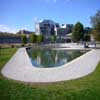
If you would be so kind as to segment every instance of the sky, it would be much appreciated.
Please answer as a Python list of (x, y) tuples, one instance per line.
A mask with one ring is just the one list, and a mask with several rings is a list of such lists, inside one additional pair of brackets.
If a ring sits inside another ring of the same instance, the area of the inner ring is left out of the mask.
[(100, 0), (0, 0), (0, 31), (12, 32), (15, 33), (19, 30), (21, 29), (25, 29), (31, 31), (35, 31), (35, 23), (40, 20), (47, 19), (48, 19), (52, 20), (61, 24), (74, 24), (79, 21), (84, 24), (85, 27), (90, 26), (91, 26), (90, 21), (90, 16), (93, 16), (95, 14), (97, 10), (100, 10)]

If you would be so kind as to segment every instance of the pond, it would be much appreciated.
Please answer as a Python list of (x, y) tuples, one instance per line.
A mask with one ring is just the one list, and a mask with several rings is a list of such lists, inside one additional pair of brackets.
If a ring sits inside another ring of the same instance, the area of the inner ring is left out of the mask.
[(34, 67), (43, 68), (58, 67), (67, 63), (80, 56), (84, 54), (85, 52), (86, 54), (86, 51), (80, 50), (55, 50), (44, 48), (27, 48), (27, 52), (32, 63), (32, 64)]

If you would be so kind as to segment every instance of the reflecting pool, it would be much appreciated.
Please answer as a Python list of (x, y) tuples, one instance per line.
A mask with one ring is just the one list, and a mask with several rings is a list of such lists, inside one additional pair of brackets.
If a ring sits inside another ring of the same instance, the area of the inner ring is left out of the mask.
[(35, 67), (42, 68), (57, 67), (58, 67), (65, 64), (70, 61), (80, 56), (85, 53), (86, 53), (86, 51), (74, 50), (55, 50), (44, 48), (35, 48), (37, 49), (33, 48), (29, 48), (28, 47), (27, 52), (29, 56), (33, 66)]

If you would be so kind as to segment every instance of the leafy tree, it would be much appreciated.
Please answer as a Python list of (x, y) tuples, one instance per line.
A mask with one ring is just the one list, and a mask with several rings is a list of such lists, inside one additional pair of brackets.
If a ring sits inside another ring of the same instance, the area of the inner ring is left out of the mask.
[(83, 24), (82, 24), (79, 22), (77, 22), (73, 29), (72, 36), (72, 40), (75, 42), (79, 42), (77, 41), (83, 40), (84, 32)]
[(85, 34), (84, 37), (84, 41), (88, 42), (89, 40), (90, 42), (90, 34)]
[(25, 44), (27, 43), (27, 40), (26, 35), (23, 34), (21, 38), (22, 39), (22, 43)]
[(93, 16), (91, 18), (91, 23), (93, 27), (92, 33), (95, 39), (95, 40), (100, 41), (100, 11), (96, 11), (98, 12)]
[(93, 30), (92, 29), (92, 33), (94, 37), (94, 38), (96, 41), (100, 41), (100, 24), (99, 22)]
[(37, 36), (33, 33), (30, 35), (30, 41), (31, 43), (35, 43), (36, 41)]
[(43, 36), (42, 35), (38, 35), (37, 38), (37, 42), (39, 43), (43, 41)]
[(51, 38), (51, 42), (55, 42), (56, 40), (56, 35), (52, 35)]
[(91, 17), (90, 20), (91, 18), (91, 23), (94, 28), (96, 27), (99, 22), (100, 24), (100, 11), (96, 11), (98, 12), (93, 16), (91, 16)]

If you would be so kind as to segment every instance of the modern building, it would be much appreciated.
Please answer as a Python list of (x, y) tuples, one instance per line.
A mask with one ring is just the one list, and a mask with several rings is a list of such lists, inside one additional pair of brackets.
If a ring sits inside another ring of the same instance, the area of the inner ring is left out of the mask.
[(68, 38), (68, 40), (70, 39), (66, 36), (68, 36), (68, 34), (72, 33), (73, 25), (74, 24), (62, 24), (60, 28), (57, 30), (57, 34), (58, 38), (59, 38), (65, 41), (66, 38), (66, 42)]
[(36, 23), (36, 33), (37, 35), (41, 34), (47, 37), (53, 35), (65, 35), (72, 32), (73, 24), (64, 24), (60, 25), (59, 23), (55, 23), (54, 21), (50, 20), (44, 20), (41, 22)]
[[(61, 27), (62, 32), (64, 32), (67, 34), (71, 33), (73, 28), (73, 24), (62, 24)], [(63, 31), (63, 30), (64, 30), (65, 31)]]
[(44, 20), (41, 22), (36, 23), (36, 27), (35, 31), (36, 29), (36, 34), (39, 35), (40, 34), (44, 36), (45, 38), (49, 38), (49, 36), (54, 35), (56, 34), (57, 28), (58, 26), (59, 28), (59, 24), (56, 23), (51, 20)]

